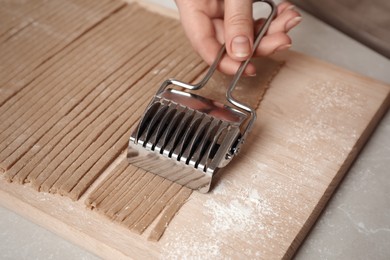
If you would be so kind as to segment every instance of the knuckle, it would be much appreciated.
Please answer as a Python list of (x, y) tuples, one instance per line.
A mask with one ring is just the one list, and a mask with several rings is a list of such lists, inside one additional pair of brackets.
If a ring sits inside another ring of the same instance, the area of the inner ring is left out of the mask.
[(252, 22), (252, 18), (238, 13), (234, 14), (232, 14), (232, 15), (228, 17), (226, 22), (230, 25), (233, 26), (247, 26), (251, 24)]
[(293, 10), (289, 10), (285, 12), (284, 12), (280, 19), (277, 20), (282, 21), (286, 22), (296, 17), (300, 16), (300, 15), (297, 11)]

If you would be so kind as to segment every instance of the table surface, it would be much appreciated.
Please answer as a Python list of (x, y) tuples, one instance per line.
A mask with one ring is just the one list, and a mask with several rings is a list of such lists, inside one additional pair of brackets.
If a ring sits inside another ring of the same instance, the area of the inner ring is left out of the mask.
[[(321, 216), (296, 254), (296, 259), (388, 259), (390, 255), (390, 182), (388, 178), (390, 171), (390, 113), (386, 114), (331, 199)], [(303, 20), (301, 25), (290, 33), (293, 40), (293, 45), (292, 49), (384, 82), (390, 83), (390, 60), (380, 55), (308, 14), (303, 12)], [(0, 259), (98, 259), (96, 256), (68, 242), (52, 233), (5, 209), (0, 207)], [(151, 1), (171, 8), (175, 8), (173, 1), (169, 0)]]

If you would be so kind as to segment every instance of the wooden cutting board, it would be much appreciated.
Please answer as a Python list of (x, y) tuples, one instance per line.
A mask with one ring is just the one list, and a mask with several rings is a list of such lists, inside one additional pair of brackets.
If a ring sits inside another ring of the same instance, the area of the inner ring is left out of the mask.
[(390, 99), (390, 86), (295, 52), (285, 52), (271, 58), (286, 62), (273, 80), (259, 107), (256, 124), (241, 154), (219, 175), (214, 188), (210, 194), (194, 193), (176, 216), (159, 242), (149, 242), (145, 235), (140, 236), (119, 225), (115, 224), (93, 211), (86, 210), (84, 202), (86, 195), (76, 202), (67, 198), (44, 193), (38, 193), (26, 185), (10, 184), (0, 180), (0, 204), (24, 216), (102, 257), (111, 259), (122, 258), (146, 259), (153, 258), (178, 258), (193, 257), (201, 259), (250, 258), (270, 259), (291, 258), (324, 207), (327, 201), (382, 116), (388, 110)]

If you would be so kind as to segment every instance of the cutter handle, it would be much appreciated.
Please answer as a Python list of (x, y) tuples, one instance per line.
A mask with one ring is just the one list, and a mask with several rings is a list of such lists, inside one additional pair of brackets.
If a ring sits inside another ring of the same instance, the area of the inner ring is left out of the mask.
[[(254, 54), (261, 40), (267, 31), (272, 21), (276, 15), (277, 10), (276, 6), (272, 0), (254, 0), (253, 3), (258, 2), (263, 2), (269, 5), (271, 9), (271, 11), (269, 15), (258, 32), (256, 34), (251, 55), (248, 59), (242, 62), (236, 73), (233, 78), (227, 90), (226, 95), (227, 100), (233, 105), (249, 113), (250, 114), (250, 118), (248, 122), (231, 155), (237, 154), (239, 147), (244, 141), (247, 135), (250, 131), (256, 119), (256, 111), (252, 108), (247, 105), (240, 102), (233, 97), (232, 94), (239, 80)], [(181, 87), (192, 90), (197, 90), (203, 87), (208, 81), (214, 73), (218, 66), (222, 58), (226, 52), (226, 48), (225, 43), (218, 53), (216, 58), (213, 63), (209, 68), (206, 74), (201, 81), (196, 84), (191, 84), (187, 83), (174, 79), (169, 79), (163, 82), (163, 83), (157, 92), (157, 95), (161, 94), (166, 88), (168, 86), (172, 84)]]
[[(271, 8), (270, 14), (261, 28), (256, 35), (252, 53), (248, 59), (242, 62), (233, 79), (227, 91), (227, 100), (235, 106), (240, 108), (248, 112), (253, 116), (256, 117), (254, 110), (236, 100), (232, 97), (232, 93), (238, 81), (253, 55), (261, 40), (275, 16), (276, 14), (276, 6), (272, 0), (254, 0), (253, 3), (258, 2), (263, 2), (268, 4)], [(212, 76), (217, 68), (222, 58), (226, 52), (226, 48), (225, 44), (223, 44), (216, 57), (214, 61), (201, 81), (196, 84), (191, 84), (181, 81), (174, 79), (169, 79), (163, 82), (158, 91), (157, 90), (157, 95), (162, 93), (166, 88), (167, 86), (172, 84), (181, 87), (192, 90), (197, 90), (205, 86), (208, 81)]]
[(261, 40), (267, 31), (272, 21), (276, 15), (277, 10), (276, 6), (272, 0), (256, 0), (252, 2), (262, 2), (266, 3), (271, 7), (271, 11), (268, 17), (265, 21), (260, 29), (257, 33), (255, 39), (251, 55), (248, 59), (242, 62), (239, 68), (233, 78), (227, 90), (226, 95), (227, 100), (232, 104), (237, 107), (241, 109), (250, 113), (250, 119), (242, 135), (239, 140), (234, 152), (237, 153), (240, 145), (243, 143), (247, 135), (250, 131), (256, 119), (256, 111), (252, 108), (238, 101), (232, 96), (232, 92), (233, 92), (239, 80), (254, 54)]

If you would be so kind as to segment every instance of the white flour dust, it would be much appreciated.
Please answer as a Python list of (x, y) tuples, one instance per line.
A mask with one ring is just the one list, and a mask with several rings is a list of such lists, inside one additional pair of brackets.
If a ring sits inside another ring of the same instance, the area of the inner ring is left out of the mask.
[(350, 86), (340, 82), (330, 81), (314, 81), (311, 85), (310, 91), (307, 94), (308, 100), (311, 104), (312, 113), (318, 114), (325, 112), (332, 112), (332, 110), (341, 109), (341, 110), (350, 112), (350, 115), (356, 118), (361, 116), (361, 112), (363, 111), (364, 107), (361, 103), (365, 101), (361, 93), (357, 92), (354, 88)]
[[(177, 231), (173, 228), (171, 234), (163, 248), (163, 255), (165, 259), (221, 259), (232, 258), (259, 259), (272, 255), (276, 257), (281, 251), (284, 245), (304, 223), (305, 218), (297, 218), (302, 211), (307, 212), (312, 208), (321, 192), (315, 189), (323, 180), (324, 170), (333, 165), (337, 160), (342, 162), (360, 133), (352, 127), (354, 121), (363, 115), (364, 103), (360, 93), (354, 92), (351, 86), (335, 82), (318, 81), (312, 83), (309, 92), (305, 94), (302, 101), (306, 109), (288, 122), (289, 128), (285, 130), (287, 138), (280, 147), (280, 154), (288, 154), (282, 164), (282, 168), (276, 169), (260, 162), (248, 161), (252, 166), (260, 171), (262, 176), (272, 175), (284, 175), (288, 178), (273, 178), (271, 183), (253, 173), (251, 180), (253, 185), (243, 187), (232, 179), (226, 178), (219, 182), (208, 197), (199, 198), (197, 208), (202, 214), (197, 215), (198, 219), (190, 219), (184, 229), (182, 225)], [(285, 152), (290, 149), (296, 151), (293, 155)], [(283, 217), (286, 211), (290, 212), (287, 216)], [(345, 119), (346, 112), (350, 117)], [(193, 197), (205, 196), (197, 194)]]
[[(276, 233), (276, 226), (263, 223), (265, 219), (276, 219), (278, 215), (267, 201), (255, 188), (241, 188), (236, 186), (233, 182), (225, 181), (218, 184), (211, 193), (212, 197), (206, 200), (201, 210), (209, 221), (200, 220), (201, 225), (193, 227), (189, 227), (185, 232), (176, 230), (171, 231), (176, 234), (163, 248), (164, 259), (224, 259), (228, 256), (233, 258), (242, 257), (259, 258), (262, 254), (261, 242), (265, 239), (274, 238)], [(243, 241), (242, 248), (239, 250), (230, 246), (238, 241)]]
[[(362, 117), (366, 100), (362, 98), (362, 94), (356, 91), (350, 86), (340, 82), (322, 81), (315, 81), (310, 83), (310, 89), (301, 100), (305, 107), (305, 110), (295, 118), (291, 118), (291, 125), (289, 137), (287, 141), (288, 144), (295, 152), (292, 159), (300, 165), (294, 167), (304, 176), (323, 175), (323, 168), (330, 167), (336, 163), (342, 164), (359, 137), (358, 129), (354, 128), (356, 120)], [(289, 168), (290, 164), (285, 167)]]
[(245, 231), (257, 223), (252, 217), (254, 209), (241, 202), (238, 200), (233, 200), (227, 204), (222, 204), (213, 200), (206, 200), (205, 206), (213, 217), (212, 228), (214, 232), (226, 232), (224, 231), (235, 232)]

